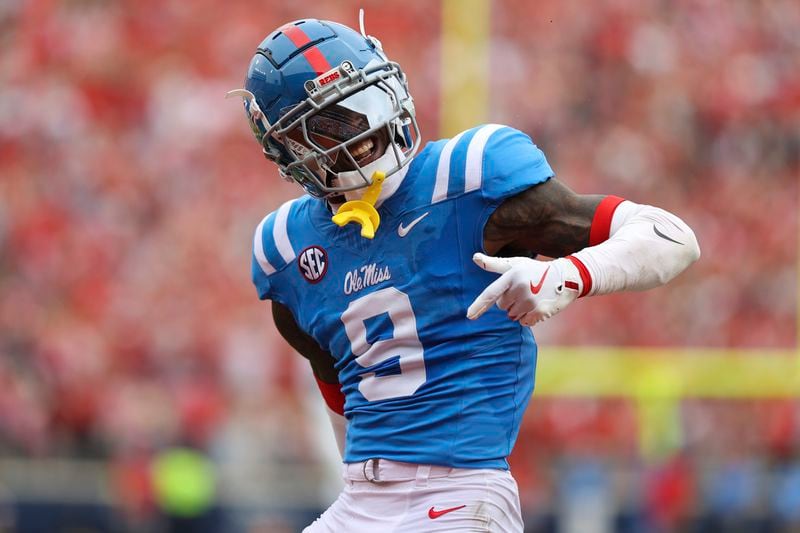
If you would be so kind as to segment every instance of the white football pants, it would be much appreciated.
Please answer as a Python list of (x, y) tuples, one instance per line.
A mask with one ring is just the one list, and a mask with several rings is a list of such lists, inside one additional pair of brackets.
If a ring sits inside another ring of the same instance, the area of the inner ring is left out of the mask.
[(336, 501), (313, 523), (304, 529), (302, 533), (314, 533), (469, 532), (522, 533), (523, 529), (517, 485), (509, 471), (486, 469), (466, 469), (404, 463), (375, 458), (363, 463), (344, 464), (345, 488)]

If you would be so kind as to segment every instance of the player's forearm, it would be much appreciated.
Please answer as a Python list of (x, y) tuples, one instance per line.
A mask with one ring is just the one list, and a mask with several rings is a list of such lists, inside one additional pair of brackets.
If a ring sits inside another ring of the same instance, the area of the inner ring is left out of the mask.
[(330, 418), (335, 437), (341, 456), (344, 457), (346, 435), (348, 423), (344, 413), (344, 404), (345, 400), (340, 383), (326, 383), (317, 376), (316, 381), (326, 405), (326, 410)]
[(679, 274), (700, 257), (699, 245), (693, 231), (678, 217), (660, 208), (623, 201), (613, 211), (608, 218), (608, 239), (580, 251), (571, 256), (581, 275), (581, 295), (605, 294), (626, 290), (644, 290), (665, 284)]

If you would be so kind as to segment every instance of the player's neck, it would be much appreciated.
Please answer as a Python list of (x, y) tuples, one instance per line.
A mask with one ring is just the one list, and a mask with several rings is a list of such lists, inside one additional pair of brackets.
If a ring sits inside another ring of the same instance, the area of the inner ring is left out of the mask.
[(376, 207), (380, 207), (380, 205), (394, 195), (399, 189), (410, 167), (411, 162), (410, 162), (395, 173), (388, 177), (384, 183), (380, 194), (376, 203)]
[[(411, 161), (402, 168), (393, 174), (389, 176), (383, 184), (381, 191), (375, 205), (379, 207), (387, 200), (393, 196), (399, 189), (410, 167)], [(326, 201), (329, 209), (334, 214), (344, 202), (347, 201), (360, 199), (364, 195), (365, 188), (348, 192), (341, 196), (337, 196)]]

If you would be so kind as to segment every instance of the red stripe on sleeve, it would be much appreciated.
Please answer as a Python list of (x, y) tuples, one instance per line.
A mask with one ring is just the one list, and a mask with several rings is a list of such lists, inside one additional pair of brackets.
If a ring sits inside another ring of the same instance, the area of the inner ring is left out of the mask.
[(333, 411), (340, 415), (344, 416), (344, 408), (345, 398), (343, 393), (341, 384), (337, 383), (333, 384), (326, 383), (315, 377), (319, 388), (328, 407)]
[[(301, 52), (305, 58), (318, 75), (333, 69), (318, 47), (313, 46)], [(292, 41), (296, 47), (301, 48), (311, 42), (310, 38), (300, 27), (293, 25), (289, 25), (282, 28), (283, 34)]]
[(583, 285), (583, 289), (578, 297), (582, 297), (589, 293), (592, 288), (593, 282), (590, 274), (588, 270), (584, 264), (577, 258), (570, 255), (565, 258), (568, 259), (575, 265), (579, 272)]
[(589, 245), (592, 246), (599, 244), (605, 241), (609, 238), (611, 223), (615, 210), (624, 199), (616, 196), (608, 195), (600, 203), (597, 208), (594, 215), (590, 231)]

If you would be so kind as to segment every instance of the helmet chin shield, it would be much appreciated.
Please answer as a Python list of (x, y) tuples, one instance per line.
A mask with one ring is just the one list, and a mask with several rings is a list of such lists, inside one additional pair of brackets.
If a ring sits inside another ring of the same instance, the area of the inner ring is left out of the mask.
[(372, 60), (362, 69), (357, 69), (348, 61), (312, 80), (307, 80), (304, 86), (309, 97), (296, 105), (281, 111), (281, 115), (275, 124), (267, 124), (261, 113), (262, 122), (253, 131), (263, 131), (261, 141), (265, 156), (278, 164), (282, 175), (298, 183), (311, 195), (321, 198), (340, 195), (371, 185), (373, 171), (382, 170), (388, 177), (410, 162), (419, 147), (421, 140), (412, 98), (409, 94), (405, 76), (397, 62)]

